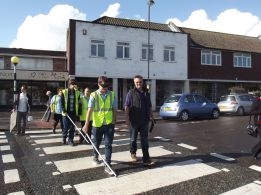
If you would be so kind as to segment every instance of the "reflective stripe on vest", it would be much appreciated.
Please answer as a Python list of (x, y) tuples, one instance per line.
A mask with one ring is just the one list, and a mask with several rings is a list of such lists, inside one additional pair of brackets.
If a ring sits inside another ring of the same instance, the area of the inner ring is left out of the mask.
[[(74, 91), (75, 105), (75, 112), (78, 117), (78, 112), (79, 104), (78, 100), (80, 96), (80, 92), (77, 90)], [(68, 100), (68, 89), (65, 89), (62, 91), (64, 95), (65, 109), (67, 112)]]
[(113, 120), (113, 103), (115, 96), (114, 92), (110, 91), (108, 95), (106, 97), (105, 102), (102, 98), (98, 91), (96, 91), (91, 94), (91, 95), (94, 99), (93, 118), (93, 126), (96, 127), (101, 127), (105, 120), (106, 125), (111, 124)]
[(82, 112), (80, 116), (80, 121), (86, 121), (86, 117), (88, 108), (88, 102), (87, 102), (85, 97), (82, 97), (81, 99), (82, 105), (82, 109), (81, 107), (82, 111)]

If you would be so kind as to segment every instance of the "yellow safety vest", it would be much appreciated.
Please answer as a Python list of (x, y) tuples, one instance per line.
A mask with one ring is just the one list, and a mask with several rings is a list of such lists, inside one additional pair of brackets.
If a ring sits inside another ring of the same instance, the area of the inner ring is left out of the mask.
[[(80, 116), (80, 121), (86, 121), (86, 117), (88, 109), (88, 102), (86, 101), (86, 97), (82, 97), (81, 99), (82, 105), (82, 112)], [(89, 119), (92, 120), (92, 117)]]
[(105, 100), (105, 101), (102, 99), (101, 94), (97, 91), (94, 92), (90, 95), (94, 98), (93, 117), (93, 126), (96, 127), (101, 127), (105, 120), (106, 125), (111, 124), (113, 120), (113, 104), (115, 97), (115, 96), (114, 92), (110, 91)]
[[(75, 112), (78, 117), (79, 100), (78, 102), (80, 95), (80, 91), (76, 90), (75, 91), (74, 95), (75, 101), (75, 111), (77, 112)], [(68, 101), (68, 89), (65, 89), (62, 91), (64, 95), (65, 106), (65, 110), (67, 111)]]
[(58, 100), (57, 95), (54, 95), (54, 101), (51, 105), (51, 111), (54, 112), (56, 111), (56, 107)]

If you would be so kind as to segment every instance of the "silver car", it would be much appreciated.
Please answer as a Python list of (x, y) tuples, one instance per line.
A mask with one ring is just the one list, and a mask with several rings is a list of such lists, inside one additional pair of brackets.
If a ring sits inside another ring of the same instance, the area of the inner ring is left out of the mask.
[(250, 112), (251, 107), (254, 99), (254, 97), (248, 94), (229, 94), (231, 95), (227, 95), (221, 96), (220, 100), (217, 105), (218, 105), (221, 114), (222, 113), (235, 113), (239, 115), (243, 115)]

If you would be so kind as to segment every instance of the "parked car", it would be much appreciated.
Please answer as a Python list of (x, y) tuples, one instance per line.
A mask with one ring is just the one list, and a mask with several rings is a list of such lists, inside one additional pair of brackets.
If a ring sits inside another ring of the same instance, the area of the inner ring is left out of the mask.
[(255, 99), (254, 96), (247, 94), (229, 94), (231, 95), (227, 95), (221, 96), (220, 100), (217, 104), (221, 113), (234, 113), (239, 115), (243, 115), (250, 112), (251, 107), (254, 100)]
[(219, 110), (216, 104), (213, 103), (208, 100), (203, 96), (195, 94), (174, 94), (167, 98), (162, 106), (161, 105), (160, 112), (160, 116), (163, 118), (179, 118), (184, 121), (188, 120), (189, 118), (200, 117), (210, 117), (215, 119), (219, 117)]

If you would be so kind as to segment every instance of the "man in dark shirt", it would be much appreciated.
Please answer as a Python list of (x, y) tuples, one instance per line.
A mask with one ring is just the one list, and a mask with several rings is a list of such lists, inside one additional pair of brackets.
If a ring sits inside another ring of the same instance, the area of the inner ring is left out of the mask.
[(126, 119), (126, 123), (130, 128), (130, 149), (131, 157), (133, 161), (137, 161), (136, 153), (137, 149), (137, 140), (138, 132), (140, 132), (141, 144), (142, 151), (143, 155), (142, 159), (145, 166), (149, 166), (155, 163), (151, 161), (148, 149), (149, 148), (148, 139), (148, 129), (150, 117), (153, 119), (150, 96), (146, 88), (143, 87), (143, 77), (137, 74), (134, 78), (134, 82), (135, 88), (129, 91), (127, 95), (125, 105)]

